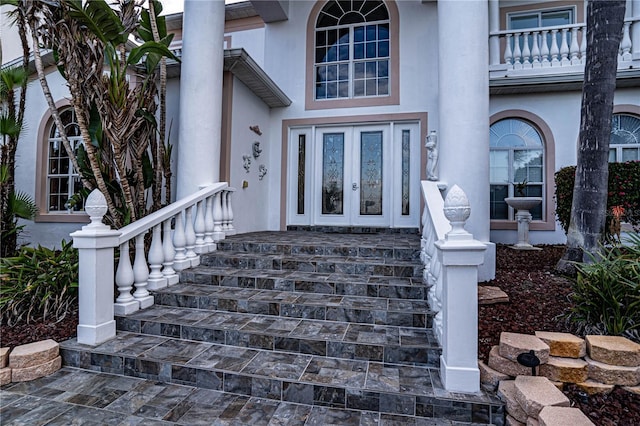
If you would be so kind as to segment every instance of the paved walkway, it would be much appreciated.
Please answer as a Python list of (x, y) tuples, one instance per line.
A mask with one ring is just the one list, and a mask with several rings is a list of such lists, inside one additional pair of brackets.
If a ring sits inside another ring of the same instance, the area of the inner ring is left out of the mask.
[(13, 383), (0, 388), (0, 422), (3, 426), (16, 425), (106, 425), (110, 426), (139, 425), (253, 425), (403, 425), (456, 425), (469, 424), (437, 419), (426, 419), (379, 413), (295, 404), (233, 394), (188, 386), (162, 383), (143, 379), (93, 372), (66, 367), (51, 375), (31, 382)]

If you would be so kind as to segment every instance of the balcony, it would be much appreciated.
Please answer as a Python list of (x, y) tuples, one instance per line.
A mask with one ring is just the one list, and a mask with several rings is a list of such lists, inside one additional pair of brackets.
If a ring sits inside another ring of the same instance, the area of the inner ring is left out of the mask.
[[(580, 89), (586, 61), (586, 23), (568, 25), (534, 28), (523, 30), (490, 31), (490, 85), (492, 94), (513, 93)], [(637, 86), (640, 75), (640, 16), (625, 19), (618, 59), (618, 87)]]

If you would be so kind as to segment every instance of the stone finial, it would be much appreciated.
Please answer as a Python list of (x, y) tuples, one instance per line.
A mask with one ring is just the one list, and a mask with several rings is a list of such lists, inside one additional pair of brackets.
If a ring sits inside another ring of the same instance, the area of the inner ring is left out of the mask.
[(105, 196), (98, 189), (94, 189), (87, 198), (85, 204), (85, 212), (90, 216), (91, 223), (82, 228), (110, 228), (101, 222), (108, 209)]
[(450, 221), (452, 230), (448, 233), (452, 235), (461, 234), (469, 234), (464, 230), (464, 226), (468, 218), (470, 217), (471, 209), (469, 201), (465, 193), (458, 185), (454, 185), (449, 191), (444, 202), (444, 216)]

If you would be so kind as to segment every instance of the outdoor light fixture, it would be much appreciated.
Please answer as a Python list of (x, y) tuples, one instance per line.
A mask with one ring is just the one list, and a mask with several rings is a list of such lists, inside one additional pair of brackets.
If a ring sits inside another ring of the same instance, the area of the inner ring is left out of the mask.
[(527, 354), (527, 352), (522, 353), (517, 356), (517, 362), (522, 365), (526, 367), (530, 367), (532, 370), (532, 376), (536, 376), (536, 367), (540, 365), (540, 359), (535, 355), (533, 350), (530, 350)]

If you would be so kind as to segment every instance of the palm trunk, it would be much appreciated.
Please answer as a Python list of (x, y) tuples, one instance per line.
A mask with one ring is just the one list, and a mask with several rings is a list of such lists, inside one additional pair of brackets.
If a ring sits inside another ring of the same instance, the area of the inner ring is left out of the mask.
[(584, 77), (578, 154), (570, 223), (567, 236), (567, 251), (558, 265), (558, 269), (571, 273), (574, 265), (570, 262), (589, 262), (593, 255), (597, 255), (606, 220), (608, 169), (608, 156), (614, 95), (616, 84), (618, 52), (622, 36), (625, 8), (625, 0), (593, 0), (588, 3), (587, 16), (587, 58)]

